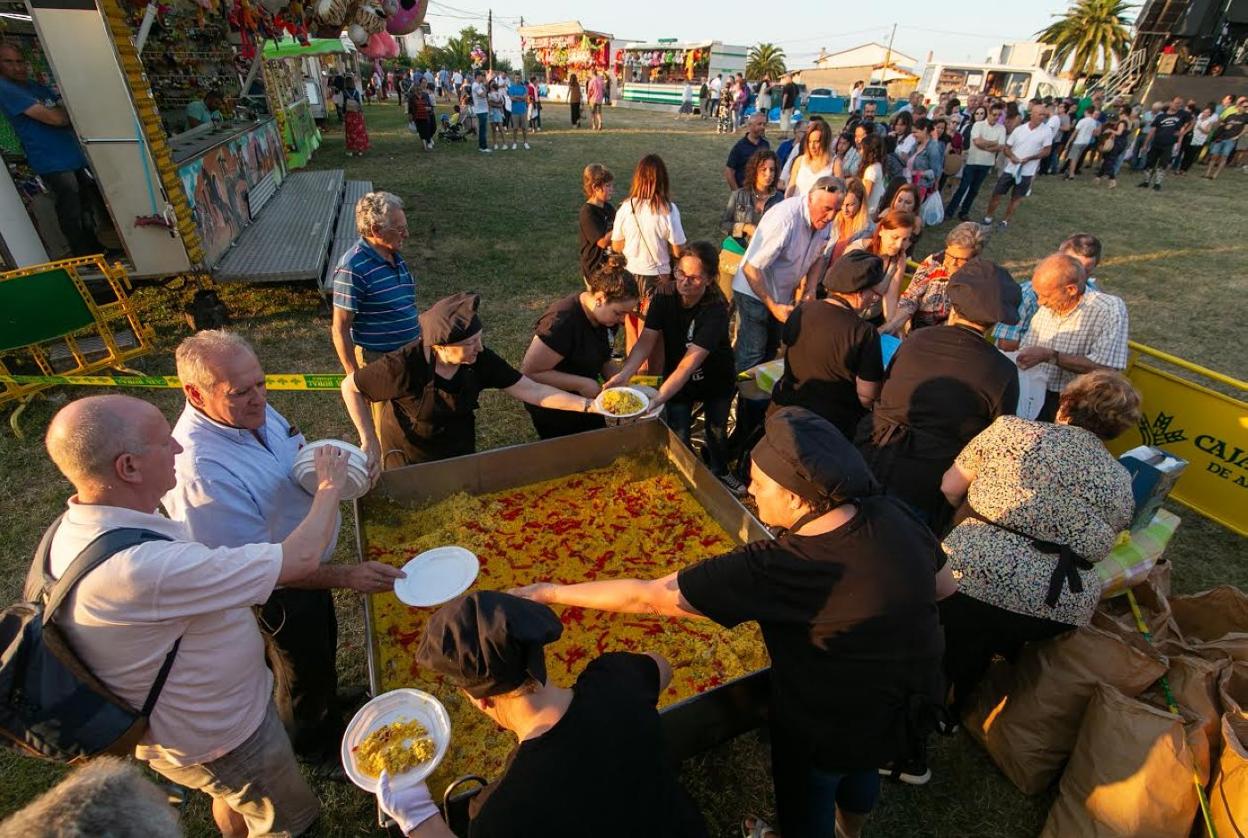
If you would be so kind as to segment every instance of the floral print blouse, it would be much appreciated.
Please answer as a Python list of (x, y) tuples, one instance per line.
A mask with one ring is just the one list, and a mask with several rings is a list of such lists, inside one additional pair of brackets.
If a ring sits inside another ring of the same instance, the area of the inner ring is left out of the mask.
[[(1130, 476), (1093, 433), (1078, 427), (1031, 421), (1004, 415), (974, 438), (959, 455), (955, 464), (975, 476), (968, 489), (967, 501), (980, 516), (1036, 539), (1065, 545), (1090, 562), (1098, 562), (1111, 551), (1121, 530), (1129, 523), (1134, 507)], [(960, 523), (944, 540), (943, 546), (961, 593), (1006, 610), (1078, 626), (1087, 624), (1100, 598), (1100, 581), (1095, 569), (1078, 571), (1084, 588), (1079, 594), (1064, 586), (1054, 608), (1044, 602), (1058, 556), (1042, 552), (1027, 538), (972, 517)]]

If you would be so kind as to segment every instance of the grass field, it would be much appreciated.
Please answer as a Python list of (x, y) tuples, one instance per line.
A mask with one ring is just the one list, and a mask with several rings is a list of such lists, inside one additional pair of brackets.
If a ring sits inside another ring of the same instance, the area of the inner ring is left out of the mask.
[[(423, 153), (396, 105), (366, 108), (374, 149), (364, 158), (345, 158), (339, 130), (329, 130), (314, 166), (346, 168), (349, 178), (364, 178), (405, 198), (412, 233), (405, 253), (417, 276), (421, 305), (463, 288), (481, 292), (487, 343), (517, 363), (546, 304), (578, 287), (576, 213), (581, 202), (580, 171), (589, 162), (603, 162), (616, 173), (617, 197), (626, 191), (632, 166), (644, 153), (659, 152), (667, 163), (688, 236), (715, 240), (726, 190), (720, 171), (732, 138), (717, 136), (706, 122), (680, 122), (658, 113), (611, 110), (605, 134), (570, 130), (565, 107), (545, 107), (546, 130), (532, 139), (533, 150), (479, 155), (472, 140)], [(1127, 174), (1118, 190), (1094, 189), (1089, 178), (1073, 183), (1042, 178), (1007, 233), (993, 235), (986, 252), (1021, 277), (1071, 231), (1091, 231), (1105, 240), (1106, 258), (1097, 278), (1129, 303), (1132, 338), (1240, 378), (1248, 378), (1248, 355), (1239, 350), (1243, 321), (1239, 307), (1248, 294), (1248, 242), (1242, 232), (1245, 174), (1230, 170), (1215, 184), (1195, 177), (1167, 179), (1164, 192), (1137, 190)], [(867, 830), (870, 835), (1026, 836), (1038, 833), (1051, 797), (1025, 797), (1000, 776), (979, 749), (964, 737), (935, 742), (932, 783), (919, 789), (889, 784)], [(45, 457), (40, 439), (52, 414), (74, 391), (36, 400), (24, 418), (25, 440), (0, 435), (0, 536), (0, 599), (15, 599), (39, 536), (71, 490)], [(238, 329), (253, 341), (268, 372), (337, 372), (326, 309), (318, 293), (307, 286), (236, 286), (222, 289)], [(751, 734), (685, 764), (681, 775), (718, 835), (735, 835), (742, 813), (773, 814), (766, 747)], [(1170, 548), (1176, 589), (1187, 592), (1226, 582), (1248, 589), (1241, 539), (1181, 508), (1185, 520)], [(336, 394), (273, 393), (270, 400), (312, 438), (351, 435), (349, 421)], [(372, 800), (352, 786), (320, 784), (325, 811), (319, 834), (336, 836), (377, 834)], [(154, 373), (173, 373), (172, 349), (186, 332), (177, 293), (148, 287), (137, 295), (159, 335), (160, 352), (133, 365)], [(56, 782), (60, 769), (0, 753), (0, 817)], [(535, 439), (528, 417), (514, 401), (487, 393), (479, 422), (480, 449)], [(342, 643), (338, 659), (344, 684), (365, 683), (361, 606), (356, 595), (338, 595)], [(216, 834), (201, 798), (189, 804), (183, 820), (190, 835)], [(146, 393), (172, 420), (182, 407), (178, 393)], [(919, 255), (937, 249), (946, 226), (919, 241)], [(353, 559), (347, 525), (336, 557)]]

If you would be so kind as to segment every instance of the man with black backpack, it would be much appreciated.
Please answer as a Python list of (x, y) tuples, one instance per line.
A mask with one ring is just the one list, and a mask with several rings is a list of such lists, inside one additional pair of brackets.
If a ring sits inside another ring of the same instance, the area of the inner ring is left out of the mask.
[[(210, 794), (214, 819), (224, 835), (301, 834), (319, 815), (319, 803), (303, 778), (272, 701), (273, 678), (265, 663), (262, 637), (251, 609), (267, 600), (277, 585), (294, 583), (315, 571), (336, 530), (338, 505), (346, 477), (346, 456), (332, 447), (319, 449), (315, 461), (319, 487), (307, 516), (282, 542), (215, 549), (190, 541), (184, 526), (155, 513), (161, 497), (175, 486), (174, 458), (181, 450), (160, 410), (148, 403), (125, 395), (87, 397), (67, 404), (53, 419), (45, 440), (50, 457), (75, 488), (64, 515), (54, 525), (30, 576), (55, 592), (48, 603), (52, 621), (83, 665), (122, 703), (142, 710), (148, 725), (133, 754), (172, 782)], [(66, 595), (54, 582), (63, 576), (78, 581)], [(126, 545), (100, 558), (99, 543)], [(80, 559), (96, 561), (84, 575)], [(13, 720), (5, 718), (6, 733), (12, 734)]]

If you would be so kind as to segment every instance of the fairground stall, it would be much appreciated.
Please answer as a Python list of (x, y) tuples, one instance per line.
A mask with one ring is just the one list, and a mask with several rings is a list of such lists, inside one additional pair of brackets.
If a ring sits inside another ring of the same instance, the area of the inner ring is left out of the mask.
[(540, 72), (548, 87), (547, 98), (554, 101), (566, 101), (568, 97), (568, 81), (574, 74), (583, 88), (586, 81), (595, 71), (617, 77), (620, 69), (612, 60), (619, 47), (612, 34), (585, 29), (577, 20), (559, 23), (520, 27), (521, 49), (526, 55), (531, 51), (538, 67), (528, 66), (528, 72)]
[(697, 86), (703, 81), (721, 74), (725, 77), (745, 72), (747, 50), (745, 46), (726, 45), (717, 41), (693, 42), (679, 42), (674, 39), (660, 39), (652, 43), (632, 43), (623, 48), (617, 59), (622, 66), (623, 89), (622, 98), (623, 102), (680, 106), (684, 84), (687, 80)]
[[(324, 90), (291, 42), (266, 62), (263, 41), (277, 41), (285, 26), (299, 49), (345, 51), (337, 38), (315, 48), (305, 28), (281, 20), (280, 13), (259, 12), (242, 0), (222, 6), (182, 0), (144, 6), (101, 0), (94, 4), (30, 0), (31, 53), (63, 104), (102, 201), (96, 229), (114, 228), (115, 253), (132, 278), (194, 277), (202, 286), (215, 280), (252, 282), (322, 280), (339, 244), (347, 247), (351, 214), (338, 211), (372, 187), (368, 182), (346, 182), (341, 170), (289, 174), (291, 169), (304, 165), (320, 140), (308, 95), (311, 86)], [(47, 246), (56, 238), (38, 228), (38, 214), (26, 230), (6, 224), (0, 234), (16, 268), (67, 255)]]

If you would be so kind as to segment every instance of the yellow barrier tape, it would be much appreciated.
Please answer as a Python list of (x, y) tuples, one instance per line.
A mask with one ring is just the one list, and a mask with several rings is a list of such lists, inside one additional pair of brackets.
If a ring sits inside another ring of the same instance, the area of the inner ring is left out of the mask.
[[(35, 384), (163, 389), (181, 389), (181, 383), (177, 376), (84, 375), (16, 375), (0, 374), (0, 384), (30, 385)], [(266, 389), (277, 391), (338, 391), (345, 375), (341, 374), (274, 374), (265, 376)], [(635, 376), (630, 379), (631, 384), (656, 387), (662, 383), (662, 376)]]
[[(86, 375), (0, 375), (0, 384), (12, 384), (23, 385), (38, 384), (166, 389), (180, 389), (181, 383), (177, 376)], [(344, 374), (276, 374), (265, 376), (266, 388), (270, 390), (297, 391), (338, 391)]]

